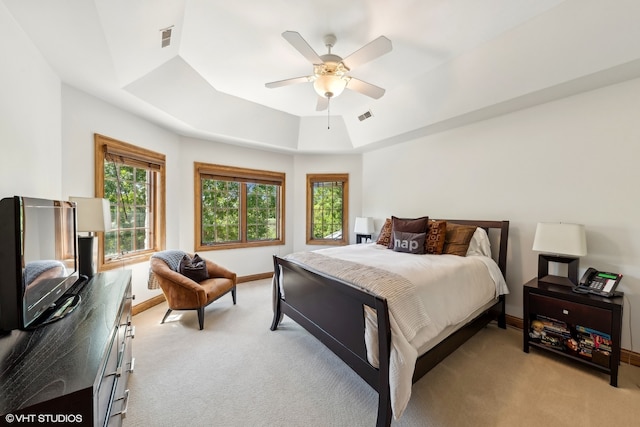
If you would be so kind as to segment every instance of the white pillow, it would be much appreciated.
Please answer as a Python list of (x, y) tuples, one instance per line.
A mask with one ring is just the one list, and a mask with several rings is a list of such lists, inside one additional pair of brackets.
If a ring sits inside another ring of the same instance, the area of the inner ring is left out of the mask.
[(470, 242), (469, 247), (467, 251), (466, 256), (474, 255), (478, 255), (482, 256), (491, 257), (491, 253), (490, 242), (486, 231), (482, 227), (477, 227), (474, 233)]

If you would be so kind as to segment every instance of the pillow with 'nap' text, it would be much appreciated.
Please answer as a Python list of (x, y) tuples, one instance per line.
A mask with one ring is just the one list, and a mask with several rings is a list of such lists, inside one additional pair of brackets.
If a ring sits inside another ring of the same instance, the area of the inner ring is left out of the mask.
[(392, 226), (392, 230), (391, 237), (388, 248), (392, 250), (395, 246), (393, 240), (394, 238), (393, 233), (397, 231), (401, 232), (418, 233), (427, 233), (428, 229), (428, 216), (417, 218), (400, 218), (393, 216), (391, 218)]
[(393, 251), (414, 254), (425, 254), (425, 243), (426, 233), (412, 233), (408, 232), (394, 231), (393, 234)]

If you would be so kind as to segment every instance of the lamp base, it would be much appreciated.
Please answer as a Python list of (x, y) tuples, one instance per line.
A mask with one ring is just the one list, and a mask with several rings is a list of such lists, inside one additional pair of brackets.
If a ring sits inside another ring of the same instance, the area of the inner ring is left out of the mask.
[(359, 244), (363, 242), (363, 239), (365, 239), (364, 241), (366, 242), (366, 238), (367, 239), (371, 239), (372, 234), (356, 234), (356, 243)]
[(94, 236), (78, 236), (78, 258), (79, 267), (78, 271), (80, 275), (83, 275), (90, 279), (92, 277), (96, 274), (96, 265), (94, 259)]
[[(538, 269), (538, 280), (543, 282), (571, 286), (577, 286), (578, 282), (578, 270), (579, 258), (553, 255), (539, 254)], [(567, 264), (567, 277), (549, 275), (549, 262), (553, 262)]]

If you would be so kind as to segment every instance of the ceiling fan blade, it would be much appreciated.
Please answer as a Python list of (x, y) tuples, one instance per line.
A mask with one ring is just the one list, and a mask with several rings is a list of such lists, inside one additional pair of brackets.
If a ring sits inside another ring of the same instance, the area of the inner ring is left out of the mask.
[(321, 58), (299, 33), (294, 31), (286, 31), (281, 34), (286, 40), (308, 60), (313, 64), (322, 64), (323, 62)]
[(316, 111), (323, 111), (327, 109), (329, 104), (329, 98), (328, 98), (322, 96), (318, 96), (317, 102)]
[(369, 83), (363, 81), (356, 78), (351, 78), (346, 87), (350, 89), (370, 97), (376, 99), (378, 99), (384, 95), (385, 89), (379, 87)]
[(360, 65), (371, 61), (391, 51), (392, 49), (392, 44), (390, 40), (384, 36), (381, 36), (367, 44), (344, 59), (342, 63), (350, 69), (353, 69)]
[(299, 77), (282, 80), (278, 81), (270, 82), (265, 84), (265, 87), (270, 88), (276, 88), (280, 87), (294, 84), (310, 82), (312, 77), (308, 76), (302, 76), (304, 77)]

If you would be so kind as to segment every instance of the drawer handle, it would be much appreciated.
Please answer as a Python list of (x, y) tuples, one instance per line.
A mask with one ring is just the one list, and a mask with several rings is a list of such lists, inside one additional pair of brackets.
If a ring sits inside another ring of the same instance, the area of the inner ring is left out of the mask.
[(568, 315), (569, 313), (570, 312), (566, 309), (562, 309), (562, 313), (565, 315)]
[(121, 377), (122, 373), (122, 369), (123, 368), (119, 367), (114, 372), (105, 375), (105, 378), (108, 377), (112, 376)]
[(124, 396), (120, 398), (114, 400), (114, 402), (121, 400), (125, 400), (123, 408), (121, 411), (113, 414), (110, 416), (116, 416), (120, 415), (122, 419), (123, 418), (126, 418), (127, 410), (128, 412), (129, 394), (129, 389), (125, 389)]

